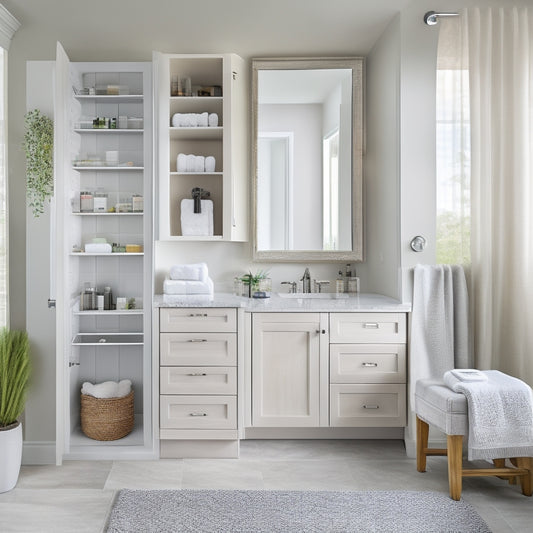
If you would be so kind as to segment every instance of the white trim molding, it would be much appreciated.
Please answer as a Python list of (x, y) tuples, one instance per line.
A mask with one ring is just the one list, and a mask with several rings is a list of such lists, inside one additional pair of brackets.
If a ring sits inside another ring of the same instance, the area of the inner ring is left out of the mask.
[(15, 33), (20, 27), (20, 22), (0, 3), (0, 46), (9, 51), (10, 44), (13, 37)]
[(56, 464), (56, 443), (53, 441), (23, 441), (22, 462), (23, 465), (33, 465)]

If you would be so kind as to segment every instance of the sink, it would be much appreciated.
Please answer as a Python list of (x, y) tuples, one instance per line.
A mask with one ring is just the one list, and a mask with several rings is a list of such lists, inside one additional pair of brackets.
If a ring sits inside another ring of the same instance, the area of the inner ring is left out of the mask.
[(345, 299), (349, 298), (349, 294), (324, 293), (278, 293), (278, 297), (279, 296), (283, 298), (298, 299)]

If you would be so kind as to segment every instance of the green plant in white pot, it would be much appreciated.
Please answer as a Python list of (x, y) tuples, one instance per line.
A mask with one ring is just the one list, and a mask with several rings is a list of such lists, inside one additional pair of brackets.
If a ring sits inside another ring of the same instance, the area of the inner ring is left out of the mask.
[(5, 328), (0, 331), (0, 493), (11, 490), (16, 485), (20, 470), (22, 454), (22, 426), (18, 419), (24, 409), (26, 394), (30, 373), (29, 344), (27, 332), (11, 330)]

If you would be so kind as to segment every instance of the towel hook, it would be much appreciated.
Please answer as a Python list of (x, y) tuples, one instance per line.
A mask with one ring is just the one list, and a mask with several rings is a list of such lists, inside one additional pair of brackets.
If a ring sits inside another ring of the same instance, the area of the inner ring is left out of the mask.
[(418, 235), (413, 238), (410, 242), (410, 246), (413, 251), (418, 252), (422, 252), (425, 248), (427, 244), (427, 240), (422, 236)]

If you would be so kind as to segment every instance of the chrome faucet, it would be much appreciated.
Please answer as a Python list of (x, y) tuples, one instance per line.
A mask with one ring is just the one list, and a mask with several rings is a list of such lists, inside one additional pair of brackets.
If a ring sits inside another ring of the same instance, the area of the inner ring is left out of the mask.
[(304, 272), (302, 279), (301, 277), (302, 285), (302, 289), (303, 293), (311, 293), (311, 279), (310, 275), (309, 268), (306, 268)]

